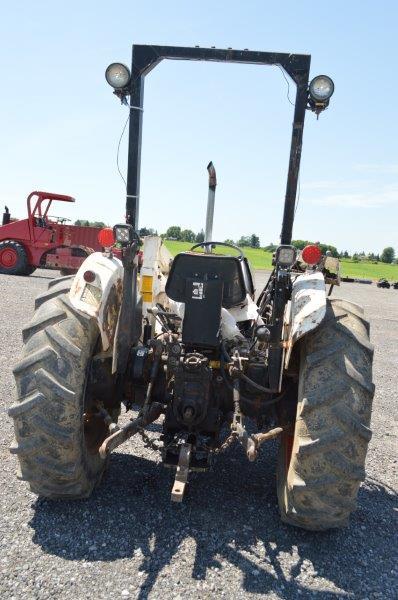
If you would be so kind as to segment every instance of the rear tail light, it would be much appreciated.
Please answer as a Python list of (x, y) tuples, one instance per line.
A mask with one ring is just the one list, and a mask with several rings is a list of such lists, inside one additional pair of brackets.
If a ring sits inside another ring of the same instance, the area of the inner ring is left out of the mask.
[(83, 273), (83, 277), (86, 282), (91, 283), (95, 281), (96, 275), (93, 271), (89, 270), (88, 270)]
[(321, 249), (316, 245), (307, 245), (302, 251), (301, 255), (304, 262), (309, 265), (314, 265), (319, 263), (322, 257)]
[(112, 247), (115, 243), (115, 239), (114, 235), (113, 230), (112, 228), (104, 228), (99, 232), (98, 237), (99, 244), (103, 247), (106, 248)]

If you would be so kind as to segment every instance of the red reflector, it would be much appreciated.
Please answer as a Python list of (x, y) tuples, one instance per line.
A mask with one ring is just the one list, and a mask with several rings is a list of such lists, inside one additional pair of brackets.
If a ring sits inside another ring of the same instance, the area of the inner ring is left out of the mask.
[(318, 264), (321, 259), (322, 256), (321, 251), (319, 247), (315, 245), (307, 245), (302, 251), (301, 255), (303, 260), (306, 264), (313, 265)]
[(83, 277), (86, 282), (91, 283), (95, 280), (96, 276), (94, 272), (89, 270), (88, 270), (84, 272)]
[(112, 228), (104, 228), (99, 232), (98, 237), (99, 244), (103, 247), (107, 248), (113, 246), (115, 242), (113, 230)]

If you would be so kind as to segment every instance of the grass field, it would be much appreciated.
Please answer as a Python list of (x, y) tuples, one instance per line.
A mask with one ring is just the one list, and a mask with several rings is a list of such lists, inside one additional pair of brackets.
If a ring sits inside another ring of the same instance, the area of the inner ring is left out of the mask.
[[(389, 280), (398, 281), (398, 265), (392, 265), (381, 263), (374, 264), (369, 262), (363, 261), (356, 263), (348, 259), (341, 259), (341, 267), (343, 276), (376, 280), (383, 277)], [(252, 268), (256, 270), (263, 269), (268, 270), (272, 268), (271, 262), (272, 258), (272, 254), (259, 249), (247, 248), (243, 248), (243, 252), (247, 256)], [(165, 244), (169, 251), (174, 255), (180, 252), (188, 250), (192, 245), (191, 243), (167, 240), (165, 240)], [(218, 251), (228, 253), (226, 248), (223, 250), (221, 246)]]

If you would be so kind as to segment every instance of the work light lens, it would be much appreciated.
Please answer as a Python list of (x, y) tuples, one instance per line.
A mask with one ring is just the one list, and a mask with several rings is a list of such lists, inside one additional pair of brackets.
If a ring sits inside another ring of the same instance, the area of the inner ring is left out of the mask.
[(107, 83), (115, 89), (121, 89), (127, 87), (130, 81), (130, 72), (127, 66), (123, 64), (119, 63), (111, 63), (107, 68), (105, 74), (106, 79)]
[(289, 267), (293, 265), (296, 259), (296, 249), (292, 246), (280, 246), (276, 251), (276, 263), (282, 267)]
[(130, 239), (130, 229), (127, 227), (116, 226), (115, 228), (116, 242), (121, 243), (129, 243)]
[(312, 79), (309, 89), (310, 94), (313, 100), (321, 102), (327, 101), (332, 95), (334, 91), (334, 84), (331, 78), (325, 75), (321, 75)]

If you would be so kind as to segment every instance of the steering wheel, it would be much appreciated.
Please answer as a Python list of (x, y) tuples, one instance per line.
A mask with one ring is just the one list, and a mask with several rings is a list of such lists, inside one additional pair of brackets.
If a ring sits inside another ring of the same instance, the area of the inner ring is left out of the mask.
[(222, 246), (231, 248), (237, 251), (240, 257), (244, 258), (244, 255), (239, 247), (233, 244), (232, 244), (225, 242), (216, 242), (211, 241), (207, 242), (204, 242), (198, 243), (191, 247), (189, 251), (194, 251), (195, 249), (199, 247), (218, 246)]
[(61, 217), (53, 215), (48, 215), (48, 218), (51, 219), (56, 219), (58, 224), (59, 222), (62, 224), (65, 222), (71, 222), (71, 219), (65, 217)]

